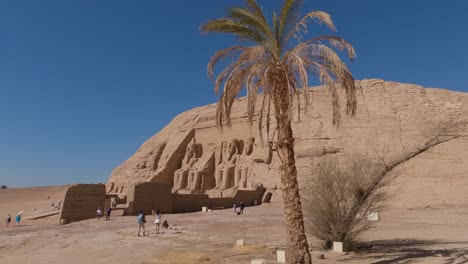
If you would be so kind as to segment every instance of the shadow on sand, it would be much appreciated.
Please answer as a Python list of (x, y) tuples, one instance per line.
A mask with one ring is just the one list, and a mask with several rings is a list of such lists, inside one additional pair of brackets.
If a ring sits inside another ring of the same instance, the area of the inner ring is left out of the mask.
[(342, 261), (344, 262), (362, 259), (371, 260), (373, 264), (383, 264), (398, 263), (402, 264), (419, 263), (424, 263), (429, 262), (429, 258), (441, 258), (441, 262), (437, 263), (452, 264), (468, 264), (468, 241), (450, 242), (435, 240), (416, 240), (408, 239), (402, 240), (399, 239), (395, 240), (379, 240), (359, 243), (356, 247), (356, 254), (353, 256)]

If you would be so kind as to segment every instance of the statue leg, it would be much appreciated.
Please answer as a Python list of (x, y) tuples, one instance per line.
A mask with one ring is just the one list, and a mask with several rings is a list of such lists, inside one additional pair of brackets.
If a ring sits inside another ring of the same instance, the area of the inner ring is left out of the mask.
[(231, 185), (233, 170), (235, 168), (227, 168), (223, 170), (222, 189), (226, 189), (230, 187)]
[(237, 168), (235, 169), (234, 178), (234, 187), (239, 187), (242, 171), (242, 168)]
[(179, 172), (175, 172), (174, 177), (173, 184), (173, 188), (175, 189), (179, 189)]
[(201, 176), (200, 178), (201, 173), (198, 171), (197, 171), (193, 173), (193, 177), (192, 188), (190, 189), (195, 190), (200, 190), (201, 188), (200, 184)]
[(185, 189), (187, 189), (185, 190), (191, 189), (193, 173), (191, 170), (189, 173), (188, 171), (187, 181), (187, 185)]
[(242, 177), (241, 175), (240, 185), (243, 187), (241, 188), (246, 188), (247, 186), (247, 180), (248, 168), (243, 168), (242, 171)]
[(180, 181), (179, 179), (180, 185), (179, 189), (180, 188), (181, 189), (185, 188), (185, 187), (187, 183), (188, 172), (189, 171), (185, 170), (181, 172)]
[(221, 186), (222, 180), (222, 176), (223, 172), (222, 169), (218, 169), (220, 170), (216, 171), (215, 176), (215, 189), (219, 189)]

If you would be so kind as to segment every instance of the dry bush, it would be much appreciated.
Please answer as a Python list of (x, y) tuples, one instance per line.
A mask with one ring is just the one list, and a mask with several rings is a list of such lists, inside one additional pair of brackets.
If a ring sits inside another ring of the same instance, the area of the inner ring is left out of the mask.
[(391, 184), (393, 180), (397, 175), (395, 170), (388, 174), (383, 180), (380, 176), (385, 169), (384, 165), (380, 163), (373, 163), (366, 159), (358, 157), (353, 157), (341, 163), (334, 159), (329, 159), (319, 164), (314, 172), (315, 178), (309, 185), (305, 187), (304, 196), (305, 207), (304, 205), (306, 227), (310, 233), (325, 242), (324, 247), (329, 249), (333, 241), (343, 242), (347, 248), (364, 232), (372, 228), (374, 223), (367, 220), (368, 213), (376, 211), (381, 212), (385, 207), (385, 203), (390, 197), (387, 187)]
[(463, 121), (445, 120), (443, 121), (429, 123), (421, 136), (421, 143), (411, 149), (407, 149), (402, 153), (391, 160), (388, 160), (386, 153), (377, 154), (378, 157), (372, 159), (355, 156), (343, 162), (339, 162), (335, 159), (326, 160), (320, 164), (312, 174), (316, 177), (309, 185), (304, 187), (303, 195), (305, 204), (304, 209), (306, 226), (309, 232), (325, 242), (325, 248), (330, 248), (333, 241), (344, 242), (349, 248), (355, 240), (363, 233), (373, 227), (374, 222), (368, 222), (367, 217), (369, 212), (377, 211), (381, 212), (385, 207), (385, 203), (390, 198), (388, 188), (393, 183), (395, 178), (402, 173), (400, 165), (419, 155), (432, 149), (438, 145), (462, 137), (466, 137), (466, 129), (467, 123)]

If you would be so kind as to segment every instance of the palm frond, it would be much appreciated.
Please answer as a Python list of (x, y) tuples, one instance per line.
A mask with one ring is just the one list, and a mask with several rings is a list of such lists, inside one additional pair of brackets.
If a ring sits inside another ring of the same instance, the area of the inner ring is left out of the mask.
[(261, 19), (264, 23), (268, 25), (268, 22), (264, 15), (264, 14), (261, 8), (255, 0), (245, 0), (247, 7)]
[(214, 78), (214, 68), (219, 61), (220, 60), (225, 57), (230, 56), (235, 56), (235, 53), (241, 51), (245, 51), (246, 49), (245, 47), (241, 46), (233, 46), (217, 52), (213, 55), (210, 61), (207, 66), (207, 71), (209, 78), (213, 80)]
[(280, 51), (285, 43), (284, 33), (289, 31), (296, 26), (299, 21), (301, 20), (300, 11), (304, 1), (302, 0), (286, 0), (283, 5), (279, 19), (279, 27), (278, 36), (280, 44)]
[(221, 33), (230, 33), (235, 35), (242, 39), (255, 42), (260, 43), (264, 41), (264, 39), (261, 33), (239, 22), (232, 19), (224, 18), (214, 19), (207, 22), (201, 25), (200, 30), (204, 33), (214, 32)]
[(342, 38), (337, 36), (331, 35), (324, 35), (326, 36), (321, 36), (313, 38), (304, 42), (301, 43), (303, 44), (307, 44), (317, 42), (326, 41), (333, 47), (341, 51), (346, 51), (349, 58), (352, 62), (357, 56), (356, 52), (353, 46), (348, 42)]
[(304, 0), (285, 0), (279, 17), (273, 11), (272, 20), (272, 25), (269, 25), (261, 9), (255, 0), (245, 0), (247, 6), (243, 8), (238, 7), (228, 9), (228, 17), (209, 21), (201, 26), (202, 32), (218, 32), (231, 33), (249, 41), (253, 41), (257, 44), (250, 47), (236, 46), (217, 52), (211, 59), (207, 67), (209, 78), (214, 79), (214, 68), (220, 60), (232, 58), (232, 62), (226, 66), (215, 78), (215, 93), (220, 94), (217, 112), (217, 124), (221, 127), (231, 124), (231, 108), (236, 98), (245, 87), (247, 94), (247, 112), (250, 125), (256, 112), (258, 94), (263, 93), (263, 99), (258, 120), (260, 131), (265, 121), (268, 135), (270, 127), (269, 119), (271, 99), (278, 118), (278, 107), (282, 109), (280, 115), (291, 121), (293, 105), (297, 103), (298, 116), (300, 120), (301, 102), (299, 95), (303, 94), (306, 112), (311, 102), (309, 90), (309, 81), (310, 75), (315, 75), (321, 83), (327, 86), (330, 92), (333, 111), (333, 123), (338, 125), (341, 118), (340, 100), (336, 89), (343, 88), (346, 92), (346, 114), (355, 115), (356, 111), (356, 99), (354, 79), (347, 66), (341, 59), (335, 50), (346, 52), (350, 60), (356, 59), (356, 52), (351, 44), (338, 36), (330, 35), (316, 37), (298, 44), (288, 50), (283, 50), (286, 46), (289, 39), (293, 37), (300, 38), (301, 34), (307, 32), (307, 24), (311, 20), (323, 25), (332, 30), (336, 30), (330, 15), (321, 11), (313, 11), (301, 18), (299, 12)]
[(232, 19), (254, 30), (263, 34), (265, 40), (272, 40), (272, 34), (271, 29), (268, 24), (263, 18), (258, 16), (257, 14), (250, 11), (246, 9), (238, 7), (228, 8), (228, 16)]
[(307, 33), (308, 24), (309, 20), (312, 20), (319, 24), (324, 25), (329, 29), (333, 31), (337, 31), (336, 30), (335, 26), (331, 17), (328, 13), (321, 11), (312, 11), (307, 14), (293, 27), (287, 32), (285, 32), (286, 36), (285, 40), (287, 41), (292, 38), (294, 37), (300, 40), (302, 32), (303, 33)]

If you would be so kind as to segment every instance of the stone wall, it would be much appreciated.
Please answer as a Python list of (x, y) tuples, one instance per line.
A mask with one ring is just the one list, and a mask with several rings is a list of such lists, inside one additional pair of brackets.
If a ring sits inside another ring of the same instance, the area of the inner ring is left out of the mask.
[(131, 186), (128, 191), (127, 202), (128, 207), (126, 213), (134, 215), (138, 214), (139, 210), (143, 210), (146, 214), (150, 214), (152, 210), (159, 209), (163, 213), (173, 213), (173, 199), (171, 191), (171, 185), (166, 183), (152, 183), (148, 182)]
[(247, 206), (253, 206), (257, 200), (257, 205), (261, 203), (262, 199), (265, 189), (259, 186), (256, 190), (240, 190), (236, 191), (234, 195), (230, 195), (226, 197), (211, 197), (207, 194), (173, 194), (174, 200), (173, 204), (175, 213), (181, 213), (196, 212), (201, 210), (201, 208), (205, 206), (209, 208), (228, 208), (232, 207), (234, 203), (238, 205), (241, 201)]
[(82, 220), (93, 218), (96, 216), (96, 210), (100, 207), (104, 212), (104, 208), (106, 200), (106, 186), (103, 184), (77, 184), (69, 187), (66, 191), (61, 210), (60, 219), (61, 223), (69, 223)]
[(132, 215), (138, 214), (139, 210), (143, 210), (147, 214), (151, 214), (152, 210), (158, 209), (165, 213), (184, 213), (201, 211), (201, 208), (205, 206), (211, 208), (230, 208), (234, 203), (238, 204), (242, 201), (247, 206), (251, 206), (255, 204), (255, 200), (259, 204), (262, 200), (265, 190), (263, 187), (258, 187), (254, 190), (238, 190), (228, 194), (224, 197), (220, 196), (213, 196), (209, 194), (180, 194), (171, 192), (171, 185), (163, 183), (142, 183), (130, 187), (128, 194), (127, 212)]

